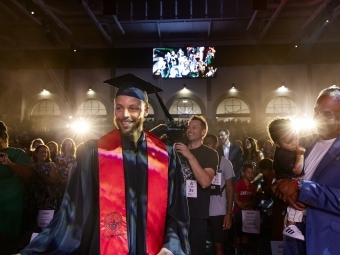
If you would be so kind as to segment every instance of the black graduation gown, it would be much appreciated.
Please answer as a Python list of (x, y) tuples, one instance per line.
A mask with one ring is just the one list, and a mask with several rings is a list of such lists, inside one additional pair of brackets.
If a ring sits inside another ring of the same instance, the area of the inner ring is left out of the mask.
[[(70, 174), (69, 179), (61, 207), (49, 225), (26, 247), (19, 253), (23, 255), (44, 254), (53, 255), (57, 254), (92, 255), (100, 254), (99, 225), (99, 202), (98, 167), (98, 140), (89, 140), (77, 148), (77, 168)], [(125, 182), (126, 187), (129, 191), (127, 197), (127, 219), (128, 223), (129, 255), (145, 255), (145, 216), (145, 209), (139, 205), (146, 203), (146, 183), (140, 185), (142, 179), (147, 180), (145, 174), (137, 175), (139, 179), (136, 179), (135, 171), (137, 166), (143, 161), (145, 162), (143, 168), (147, 170), (145, 155), (145, 139), (139, 143), (139, 157), (127, 142), (123, 142), (123, 153), (125, 173), (128, 177)], [(190, 254), (188, 240), (189, 216), (184, 183), (179, 160), (173, 152), (172, 148), (167, 146), (169, 157), (169, 191), (166, 226), (163, 246), (171, 251), (176, 255)], [(130, 195), (138, 192), (139, 196)]]

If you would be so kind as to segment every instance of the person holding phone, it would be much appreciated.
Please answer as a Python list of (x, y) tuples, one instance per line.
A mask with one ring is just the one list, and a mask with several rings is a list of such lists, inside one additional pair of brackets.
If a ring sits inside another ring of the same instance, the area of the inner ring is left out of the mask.
[(4, 122), (0, 121), (0, 191), (0, 237), (0, 248), (1, 254), (6, 255), (14, 253), (20, 237), (22, 213), (23, 212), (25, 191), (22, 181), (23, 179), (27, 179), (34, 176), (35, 172), (31, 161), (29, 157), (22, 149), (14, 148), (8, 146), (9, 138), (7, 131), (7, 127)]

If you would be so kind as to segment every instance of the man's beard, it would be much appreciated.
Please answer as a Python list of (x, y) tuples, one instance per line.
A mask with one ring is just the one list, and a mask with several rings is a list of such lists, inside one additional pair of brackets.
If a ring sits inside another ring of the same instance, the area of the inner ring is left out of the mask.
[(142, 118), (138, 118), (135, 123), (134, 121), (129, 129), (125, 129), (121, 128), (119, 124), (121, 122), (115, 118), (114, 117), (114, 122), (115, 126), (119, 129), (121, 134), (124, 136), (130, 137), (131, 136), (137, 131), (140, 130), (142, 130), (143, 124), (143, 120)]
[(338, 135), (340, 132), (340, 127), (339, 123), (335, 124), (323, 124), (325, 125), (320, 124), (316, 124), (316, 130), (318, 134), (324, 137), (332, 136), (334, 135)]

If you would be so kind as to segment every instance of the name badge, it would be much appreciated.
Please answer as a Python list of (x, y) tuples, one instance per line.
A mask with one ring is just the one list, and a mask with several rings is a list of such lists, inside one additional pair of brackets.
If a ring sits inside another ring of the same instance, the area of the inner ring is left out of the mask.
[(37, 233), (33, 232), (31, 236), (30, 242), (40, 233)]
[(214, 177), (212, 181), (212, 184), (215, 185), (221, 186), (221, 182), (222, 174), (221, 172), (218, 172)]
[(195, 180), (186, 180), (186, 196), (188, 197), (197, 198), (197, 181)]
[(52, 219), (54, 215), (54, 210), (39, 210), (37, 218), (37, 223), (39, 227), (44, 228), (49, 224)]

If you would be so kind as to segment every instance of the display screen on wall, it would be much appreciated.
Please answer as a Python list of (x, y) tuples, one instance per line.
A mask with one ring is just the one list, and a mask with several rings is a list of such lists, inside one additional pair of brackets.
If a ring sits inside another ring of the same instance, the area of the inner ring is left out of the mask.
[(152, 70), (154, 78), (194, 78), (215, 77), (217, 69), (214, 65), (214, 61), (216, 56), (216, 51), (214, 47), (208, 46), (199, 46), (197, 47), (167, 47), (153, 48), (153, 70)]

